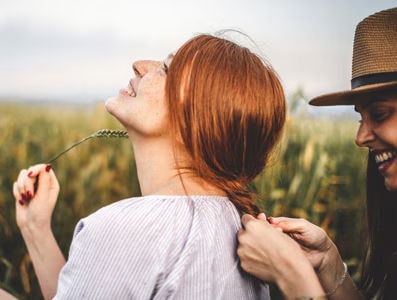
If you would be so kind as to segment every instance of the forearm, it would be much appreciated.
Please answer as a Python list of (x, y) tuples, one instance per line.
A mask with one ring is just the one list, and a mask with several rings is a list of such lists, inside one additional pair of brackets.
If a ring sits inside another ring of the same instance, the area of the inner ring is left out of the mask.
[(357, 288), (355, 284), (349, 274), (347, 269), (344, 264), (335, 245), (333, 243), (332, 246), (325, 257), (323, 262), (318, 271), (318, 275), (321, 283), (329, 299), (347, 299), (351, 300), (360, 299), (365, 299), (361, 293)]
[(325, 293), (319, 280), (313, 268), (310, 263), (303, 259), (299, 261), (295, 261), (293, 264), (285, 265), (281, 268), (284, 270), (283, 274), (278, 275), (276, 281), (279, 288), (282, 292), (286, 300), (287, 299), (305, 299), (309, 297), (314, 299), (322, 297)]
[(0, 299), (5, 300), (17, 300), (17, 298), (7, 292), (2, 289), (0, 289)]
[(328, 299), (333, 300), (331, 299), (337, 300), (341, 299), (342, 300), (344, 299), (349, 300), (364, 300), (365, 298), (363, 295), (357, 288), (353, 281), (349, 275), (348, 274), (344, 281), (335, 291), (335, 292), (330, 295), (328, 295)]
[(56, 293), (59, 274), (61, 269), (65, 263), (65, 259), (56, 241), (51, 229), (43, 230), (22, 229), (21, 232), (32, 261), (33, 265), (44, 299), (51, 299)]

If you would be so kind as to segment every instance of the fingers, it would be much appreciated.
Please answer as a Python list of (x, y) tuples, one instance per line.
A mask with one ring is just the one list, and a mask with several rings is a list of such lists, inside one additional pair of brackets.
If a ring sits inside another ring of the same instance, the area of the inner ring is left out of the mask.
[[(48, 182), (50, 178), (49, 173), (52, 165), (39, 164), (26, 169), (21, 170), (16, 181), (14, 182), (13, 187), (13, 194), (16, 201), (21, 205), (28, 203), (35, 195), (38, 190), (42, 188), (46, 181)], [(40, 177), (40, 186), (37, 185)]]
[(304, 219), (293, 218), (281, 217), (270, 217), (267, 219), (269, 223), (280, 228), (286, 233), (299, 233), (304, 232), (306, 227), (310, 226), (311, 223)]
[(58, 192), (59, 190), (59, 184), (52, 169), (50, 164), (47, 164), (38, 170), (38, 172), (37, 176), (40, 180), (39, 181), (40, 183), (38, 184), (36, 194), (43, 194), (48, 193), (49, 196), (52, 192)]
[[(255, 219), (252, 215), (246, 214), (244, 214), (241, 219), (243, 224), (244, 225), (250, 221), (255, 220)], [(266, 217), (265, 213), (262, 213), (258, 214), (257, 218), (258, 220), (267, 221), (267, 217)]]
[(267, 221), (267, 217), (266, 217), (265, 213), (260, 213), (257, 217), (257, 219)]
[(24, 205), (25, 203), (25, 201), (20, 192), (18, 187), (17, 182), (14, 182), (13, 187), (13, 194), (15, 199), (20, 205)]
[(25, 169), (21, 170), (16, 181), (13, 186), (13, 193), (16, 200), (21, 204), (27, 202), (31, 201), (30, 200), (33, 196), (33, 188), (35, 181), (35, 177), (30, 177), (30, 173), (31, 174), (29, 170)]
[(255, 219), (252, 215), (248, 214), (244, 214), (241, 219), (242, 224), (245, 229), (247, 225), (250, 221), (254, 221)]

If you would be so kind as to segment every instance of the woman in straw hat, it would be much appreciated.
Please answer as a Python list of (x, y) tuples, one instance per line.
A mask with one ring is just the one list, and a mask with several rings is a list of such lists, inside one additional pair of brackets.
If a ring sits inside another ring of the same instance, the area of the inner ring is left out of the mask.
[(240, 244), (238, 251), (243, 269), (264, 280), (276, 282), (287, 298), (294, 298), (302, 296), (318, 296), (315, 291), (308, 290), (306, 286), (297, 284), (296, 276), (307, 276), (304, 272), (308, 260), (296, 260), (296, 252), (303, 252), (316, 271), (326, 297), (334, 299), (359, 299), (363, 297), (371, 299), (397, 299), (397, 141), (397, 7), (373, 14), (361, 21), (356, 28), (353, 52), (351, 90), (319, 96), (311, 100), (309, 104), (318, 106), (337, 105), (354, 105), (355, 110), (362, 116), (356, 138), (356, 145), (369, 148), (367, 171), (367, 196), (368, 246), (363, 265), (360, 293), (349, 276), (346, 265), (342, 260), (335, 245), (322, 229), (303, 219), (279, 218), (267, 218), (262, 214), (256, 219), (248, 215), (242, 217), (243, 228), (238, 235)]

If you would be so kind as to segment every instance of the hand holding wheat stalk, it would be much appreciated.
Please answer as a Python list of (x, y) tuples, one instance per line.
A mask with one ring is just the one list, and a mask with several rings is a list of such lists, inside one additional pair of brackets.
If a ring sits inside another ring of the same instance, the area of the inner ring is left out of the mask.
[(47, 164), (53, 163), (56, 160), (61, 156), (73, 148), (86, 141), (90, 139), (95, 137), (102, 138), (128, 138), (128, 134), (127, 132), (123, 130), (119, 130), (101, 129), (82, 139), (73, 144), (59, 153), (49, 160), (48, 159)]

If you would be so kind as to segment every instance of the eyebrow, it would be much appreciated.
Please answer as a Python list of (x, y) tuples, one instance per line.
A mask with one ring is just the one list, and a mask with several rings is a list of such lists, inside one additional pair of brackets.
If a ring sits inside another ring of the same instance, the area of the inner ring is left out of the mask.
[[(379, 97), (373, 96), (375, 97), (372, 97), (363, 104), (362, 103), (361, 108), (365, 109), (366, 108), (376, 102), (388, 102), (389, 100), (390, 99), (385, 99), (378, 96)], [(356, 112), (360, 112), (357, 109), (357, 103), (354, 107), (354, 109)]]

